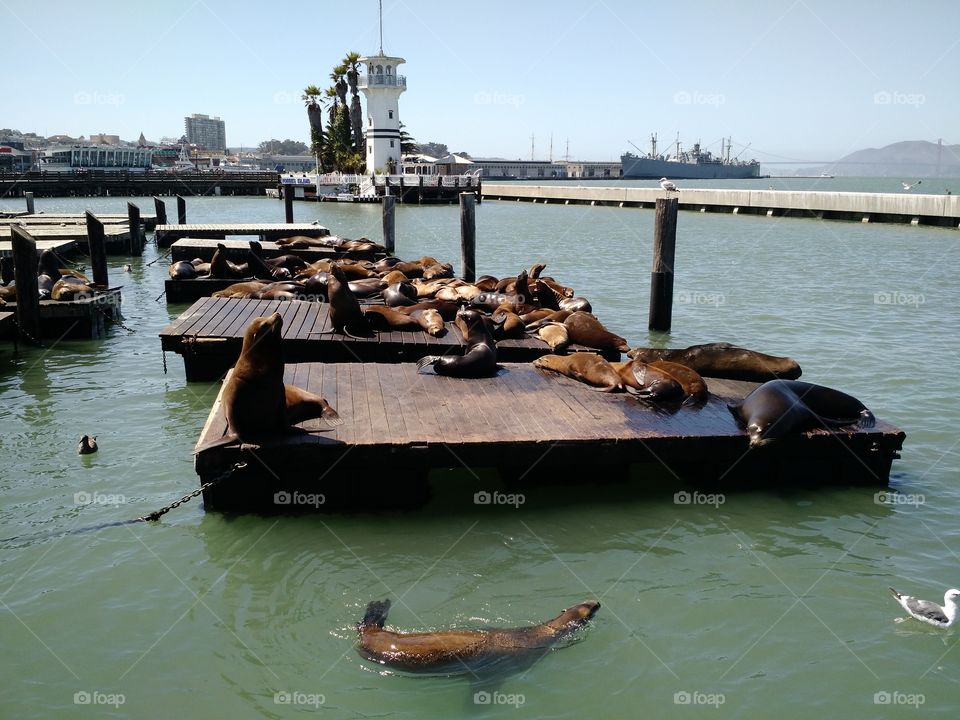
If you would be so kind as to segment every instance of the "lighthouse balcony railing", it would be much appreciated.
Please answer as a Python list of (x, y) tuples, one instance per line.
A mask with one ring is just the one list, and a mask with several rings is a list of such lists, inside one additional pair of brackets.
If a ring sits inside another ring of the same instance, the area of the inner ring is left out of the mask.
[(360, 88), (371, 87), (406, 87), (406, 78), (402, 75), (396, 75), (367, 74), (359, 76), (358, 85)]

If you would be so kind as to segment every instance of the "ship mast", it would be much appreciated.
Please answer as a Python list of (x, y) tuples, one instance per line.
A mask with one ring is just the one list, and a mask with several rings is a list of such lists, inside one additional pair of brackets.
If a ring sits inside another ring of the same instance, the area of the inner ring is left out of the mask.
[(651, 157), (655, 159), (657, 156), (657, 134), (651, 134)]

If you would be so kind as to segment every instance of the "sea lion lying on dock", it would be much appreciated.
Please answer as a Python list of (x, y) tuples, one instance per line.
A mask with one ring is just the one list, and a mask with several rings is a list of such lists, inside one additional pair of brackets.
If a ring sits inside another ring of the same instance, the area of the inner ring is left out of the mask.
[(583, 311), (575, 311), (563, 321), (567, 329), (571, 342), (591, 348), (602, 350), (616, 350), (622, 352), (628, 352), (629, 346), (624, 338), (611, 332), (591, 313)]
[(709, 343), (678, 349), (634, 348), (628, 352), (628, 357), (636, 358), (645, 362), (664, 360), (685, 365), (695, 370), (703, 376), (738, 380), (762, 382), (777, 378), (795, 380), (801, 376), (802, 371), (798, 363), (792, 358), (773, 356), (726, 343)]
[(433, 367), (436, 374), (464, 378), (490, 377), (495, 375), (498, 369), (496, 361), (496, 344), (492, 336), (485, 317), (477, 310), (461, 310), (456, 317), (456, 325), (465, 339), (466, 349), (463, 355), (427, 356), (417, 362), (418, 373), (429, 365)]
[(619, 374), (609, 362), (599, 355), (589, 352), (577, 352), (569, 355), (545, 355), (535, 359), (532, 363), (535, 367), (559, 373), (578, 381), (584, 383), (601, 392), (615, 392), (623, 389)]
[(779, 379), (767, 382), (755, 389), (741, 402), (728, 405), (735, 418), (745, 429), (750, 438), (750, 447), (759, 447), (791, 433), (817, 428), (833, 428), (856, 424), (860, 428), (874, 427), (876, 417), (859, 400), (845, 393), (828, 387), (800, 381)]
[(507, 629), (493, 628), (476, 630), (458, 629), (405, 633), (384, 629), (390, 605), (389, 600), (369, 602), (365, 615), (357, 627), (359, 635), (358, 650), (363, 657), (378, 664), (408, 671), (451, 674), (472, 673), (491, 669), (499, 663), (520, 656), (529, 656), (532, 660), (585, 625), (595, 614), (600, 607), (600, 602), (588, 601), (566, 609), (554, 618), (538, 625)]

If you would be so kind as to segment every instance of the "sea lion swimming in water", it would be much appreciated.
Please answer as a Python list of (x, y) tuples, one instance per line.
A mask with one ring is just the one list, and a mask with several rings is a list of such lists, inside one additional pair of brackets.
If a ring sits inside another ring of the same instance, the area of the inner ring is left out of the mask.
[(357, 627), (359, 635), (358, 652), (365, 658), (379, 664), (408, 671), (451, 674), (472, 673), (491, 669), (498, 663), (521, 656), (535, 656), (542, 653), (586, 624), (600, 608), (600, 602), (588, 601), (566, 609), (554, 618), (538, 625), (507, 629), (493, 628), (477, 630), (458, 629), (405, 633), (388, 630), (384, 627), (390, 604), (389, 600), (369, 602), (365, 615)]
[(98, 445), (96, 441), (96, 436), (83, 435), (78, 444), (77, 450), (78, 454), (82, 455), (96, 453), (98, 450)]
[(745, 429), (750, 438), (750, 447), (759, 447), (793, 432), (825, 427), (831, 428), (856, 424), (861, 428), (874, 427), (876, 417), (859, 400), (845, 393), (828, 387), (795, 380), (771, 380), (756, 388), (740, 403), (733, 403), (728, 406), (736, 419)]
[(759, 382), (764, 382), (778, 377), (782, 379), (795, 380), (801, 376), (802, 371), (798, 363), (791, 358), (769, 355), (726, 343), (709, 343), (678, 349), (635, 348), (629, 351), (628, 357), (636, 358), (645, 362), (664, 360), (685, 365), (695, 370), (702, 376)]

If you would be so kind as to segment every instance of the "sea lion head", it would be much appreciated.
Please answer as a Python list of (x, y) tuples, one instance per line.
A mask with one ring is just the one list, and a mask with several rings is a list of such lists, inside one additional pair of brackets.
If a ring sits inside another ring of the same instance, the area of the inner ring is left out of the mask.
[(242, 355), (255, 350), (259, 353), (272, 352), (280, 346), (281, 334), (283, 321), (280, 313), (276, 312), (269, 316), (259, 317), (250, 322), (245, 332), (243, 344)]
[(461, 309), (457, 314), (455, 323), (465, 337), (468, 337), (478, 332), (488, 332), (485, 323), (485, 317), (479, 311), (471, 309)]
[(590, 600), (563, 610), (557, 618), (547, 624), (557, 630), (573, 630), (584, 625), (594, 616), (601, 606), (598, 601)]

